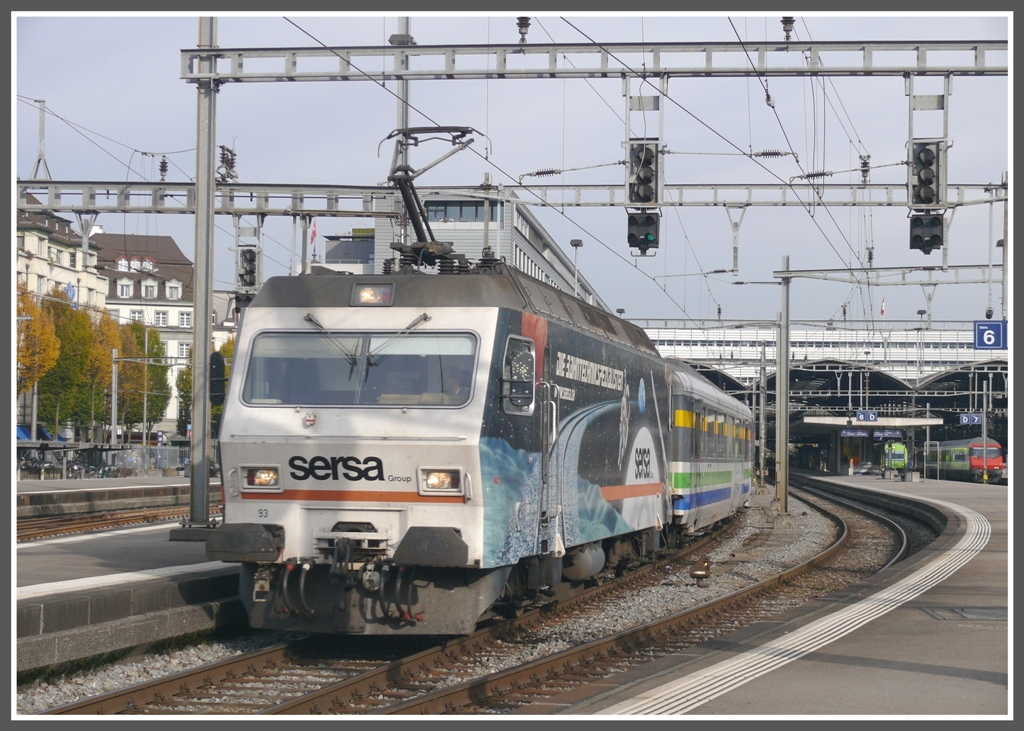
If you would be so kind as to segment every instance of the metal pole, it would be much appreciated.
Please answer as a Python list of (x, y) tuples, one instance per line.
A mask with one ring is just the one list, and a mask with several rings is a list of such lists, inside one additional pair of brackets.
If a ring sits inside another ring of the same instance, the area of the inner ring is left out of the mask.
[[(409, 82), (403, 78), (397, 82), (398, 101), (397, 120), (398, 128), (404, 129), (409, 127)], [(409, 153), (408, 146), (404, 144), (404, 138), (400, 135), (395, 142), (399, 147), (398, 163), (403, 166), (409, 166)], [(412, 45), (411, 30), (411, 17), (399, 17), (398, 22), (398, 35), (403, 36), (408, 36), (408, 43)], [(409, 218), (406, 214), (402, 219), (401, 241), (403, 245), (409, 245)], [(403, 54), (398, 63), (401, 70), (409, 70), (409, 56)]]
[(310, 274), (308, 255), (308, 231), (310, 216), (306, 215), (300, 216), (302, 230), (301, 253), (301, 265), (300, 274)]
[(118, 381), (118, 351), (116, 348), (112, 350), (112, 366), (111, 389), (111, 446), (118, 444), (117, 431), (117, 403)]
[[(789, 293), (790, 277), (782, 277), (782, 311), (781, 315), (779, 351), (780, 356), (777, 372), (777, 453), (776, 457), (778, 461), (776, 494), (780, 502), (780, 513), (788, 514), (788, 486), (789, 470), (788, 457), (789, 435), (789, 345), (790, 333), (789, 310)], [(789, 255), (784, 255), (782, 262), (782, 270), (789, 272)]]
[[(149, 386), (148, 375), (148, 328), (144, 328), (144, 382), (143, 389), (144, 403), (143, 426), (143, 431), (144, 447), (148, 448), (148, 390)], [(148, 454), (145, 450), (143, 453)]]
[(983, 386), (982, 405), (982, 439), (983, 461), (983, 481), (986, 485), (988, 481), (987, 460), (987, 409), (988, 411), (989, 382), (985, 381), (982, 385)]
[[(208, 485), (209, 474), (208, 453), (210, 408), (209, 399), (209, 359), (211, 347), (211, 332), (215, 175), (216, 84), (207, 79), (197, 83), (197, 141), (195, 275), (194, 301), (193, 386), (191, 410), (193, 433), (191, 446), (190, 499), (190, 524), (195, 525), (209, 524)], [(199, 18), (199, 48), (212, 49), (216, 47), (217, 18)], [(199, 57), (200, 74), (213, 74), (215, 61), (211, 55)]]
[[(1009, 201), (1007, 192), (1007, 200), (1003, 202), (1004, 214), (1004, 229), (1002, 259), (1002, 286), (1001, 309), (1001, 319), (1007, 320), (1007, 305), (1006, 301), (1007, 289), (1007, 282), (1010, 270), (1009, 267), (1010, 261), (1008, 227), (1008, 213)], [(1003, 180), (1004, 188), (1008, 189), (1008, 174), (1004, 173)]]
[(33, 441), (37, 440), (38, 407), (38, 380), (33, 384), (31, 398), (31, 440)]
[(767, 411), (767, 386), (766, 363), (766, 343), (762, 340), (762, 345), (760, 379), (760, 405), (761, 407), (759, 417), (759, 466), (760, 482), (762, 487), (764, 486), (765, 466), (765, 451), (767, 443), (766, 437)]

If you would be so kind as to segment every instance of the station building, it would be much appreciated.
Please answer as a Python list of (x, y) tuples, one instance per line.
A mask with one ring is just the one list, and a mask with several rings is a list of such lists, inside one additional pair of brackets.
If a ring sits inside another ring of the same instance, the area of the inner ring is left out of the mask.
[[(1006, 351), (975, 350), (973, 322), (932, 322), (895, 321), (884, 323), (824, 323), (818, 328), (790, 329), (790, 462), (797, 467), (834, 472), (876, 461), (882, 443), (899, 440), (921, 448), (925, 442), (981, 437), (982, 427), (975, 423), (961, 424), (962, 416), (985, 413), (987, 438), (996, 440), (1008, 452), (1008, 359)], [(766, 324), (746, 326), (740, 322), (700, 327), (670, 327), (668, 321), (639, 321), (663, 356), (684, 359), (725, 390), (758, 412), (765, 403), (767, 450), (775, 454), (777, 328)], [(858, 412), (872, 422), (858, 421)]]

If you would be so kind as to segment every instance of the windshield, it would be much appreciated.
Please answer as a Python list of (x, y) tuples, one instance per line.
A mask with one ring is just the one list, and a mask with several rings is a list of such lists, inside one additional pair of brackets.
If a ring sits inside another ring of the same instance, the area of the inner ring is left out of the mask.
[(363, 334), (317, 332), (261, 333), (254, 341), (243, 388), (243, 400), (253, 405), (308, 405), (460, 406), (468, 402), (476, 351), (476, 339), (472, 334), (430, 333), (377, 333)]
[[(985, 449), (981, 447), (971, 447), (971, 456), (975, 458), (982, 458), (986, 456), (984, 453)], [(1000, 448), (992, 447), (987, 447), (987, 457), (990, 458), (1001, 457), (1001, 452)]]

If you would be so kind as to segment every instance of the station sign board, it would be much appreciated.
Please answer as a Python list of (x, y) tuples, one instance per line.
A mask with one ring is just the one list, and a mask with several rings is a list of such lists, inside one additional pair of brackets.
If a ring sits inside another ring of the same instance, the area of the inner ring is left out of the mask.
[(841, 437), (855, 437), (866, 438), (870, 435), (867, 429), (853, 429), (847, 428), (845, 429), (841, 429), (840, 434)]
[(902, 431), (897, 429), (876, 429), (873, 433), (874, 439), (882, 439), (893, 438), (898, 439), (902, 437)]
[(974, 346), (975, 350), (1007, 350), (1007, 321), (1002, 321), (974, 321)]

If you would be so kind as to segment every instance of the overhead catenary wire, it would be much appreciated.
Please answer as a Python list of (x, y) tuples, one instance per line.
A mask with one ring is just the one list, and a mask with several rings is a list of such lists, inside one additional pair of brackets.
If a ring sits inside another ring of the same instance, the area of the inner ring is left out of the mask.
[[(866, 268), (859, 254), (853, 247), (849, 240), (843, 233), (841, 228), (822, 198), (820, 193), (812, 184), (811, 189), (849, 249), (853, 253), (861, 268)], [(824, 237), (826, 241), (850, 272), (855, 281), (860, 281), (854, 269), (844, 261), (838, 250), (812, 214), (812, 220)], [(767, 87), (764, 81), (756, 70), (756, 66), (751, 58), (745, 44), (740, 37), (730, 17), (729, 22), (743, 49), (748, 62), (755, 71), (758, 79), (767, 92)], [(792, 144), (777, 111), (773, 105), (772, 110), (789, 148), (792, 152)], [(872, 307), (868, 304), (864, 310), (873, 316)], [(802, 173), (807, 174), (797, 158), (796, 163)], [(787, 185), (796, 193), (795, 189), (791, 184)], [(870, 288), (869, 286), (868, 300), (870, 304)], [(809, 215), (812, 211), (807, 208)]]
[[(543, 199), (535, 193), (527, 189), (526, 192), (534, 196), (540, 205), (555, 212), (621, 261), (631, 266), (633, 270), (653, 281), (653, 277), (642, 270), (607, 244), (597, 235), (556, 207)], [(352, 69), (359, 73), (417, 113), (435, 126), (441, 126), (434, 119), (411, 103), (403, 100), (382, 82), (374, 79), (353, 63), (350, 59), (346, 59)], [(515, 182), (516, 178), (498, 165), (492, 160), (486, 157), (472, 147), (467, 147), (468, 150), (509, 180)], [(337, 54), (329, 46), (289, 18), (285, 17), (283, 19), (323, 48)], [(684, 308), (670, 295), (662, 289), (664, 295), (682, 312), (686, 314)]]

